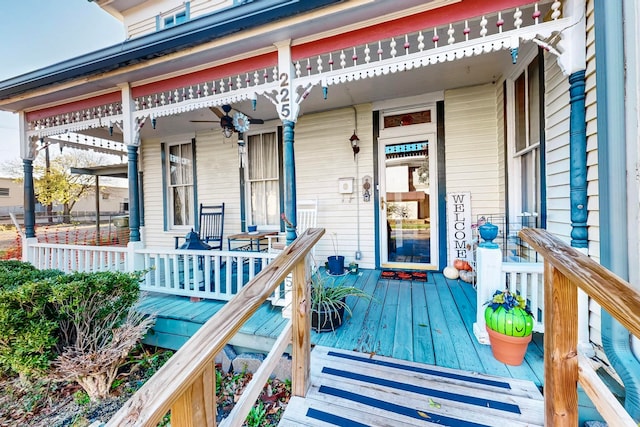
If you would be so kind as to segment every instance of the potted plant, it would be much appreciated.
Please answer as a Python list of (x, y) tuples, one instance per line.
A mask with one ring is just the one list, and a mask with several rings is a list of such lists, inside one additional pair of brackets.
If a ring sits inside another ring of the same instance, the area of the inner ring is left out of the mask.
[(311, 328), (317, 332), (322, 332), (333, 331), (342, 324), (344, 317), (345, 311), (350, 315), (352, 314), (351, 310), (346, 301), (348, 296), (370, 298), (368, 294), (359, 288), (344, 284), (344, 278), (337, 279), (320, 270), (316, 270), (311, 277)]
[(508, 290), (496, 291), (485, 309), (485, 321), (494, 357), (501, 362), (511, 365), (521, 365), (533, 331), (533, 318), (524, 298), (518, 292), (514, 294)]
[(332, 233), (331, 238), (334, 251), (334, 255), (328, 256), (327, 267), (330, 274), (335, 276), (344, 274), (344, 256), (338, 254), (338, 244), (337, 237), (336, 233)]

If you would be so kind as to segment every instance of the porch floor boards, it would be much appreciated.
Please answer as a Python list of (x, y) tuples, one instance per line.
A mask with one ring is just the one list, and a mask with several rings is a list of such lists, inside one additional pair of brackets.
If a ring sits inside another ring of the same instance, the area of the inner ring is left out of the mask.
[(337, 425), (346, 426), (421, 426), (438, 425), (474, 427), (487, 426), (544, 426), (544, 404), (541, 393), (531, 381), (508, 379), (449, 369), (362, 353), (316, 346), (311, 353), (311, 386), (305, 398), (293, 397), (287, 406), (279, 425), (284, 427)]
[[(539, 387), (543, 382), (543, 353), (542, 336), (535, 333), (522, 366), (511, 366), (500, 363), (492, 355), (490, 346), (479, 344), (473, 334), (472, 326), (475, 320), (476, 292), (470, 284), (456, 280), (448, 280), (440, 273), (429, 273), (427, 282), (383, 279), (379, 270), (360, 270), (359, 275), (344, 275), (344, 280), (372, 295), (372, 299), (352, 298), (346, 300), (354, 313), (335, 332), (319, 333), (312, 332), (311, 340), (314, 345), (348, 350), (448, 368), (531, 381)], [(177, 349), (207, 320), (226, 303), (207, 300), (191, 303), (188, 298), (149, 294), (140, 303), (140, 311), (159, 314), (156, 324), (144, 341), (148, 344)], [(268, 351), (285, 324), (280, 309), (265, 302), (229, 343), (247, 350)]]

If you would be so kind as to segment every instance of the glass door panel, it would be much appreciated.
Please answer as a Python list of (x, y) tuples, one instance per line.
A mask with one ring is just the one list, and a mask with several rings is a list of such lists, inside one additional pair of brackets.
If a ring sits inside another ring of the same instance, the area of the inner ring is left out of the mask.
[(382, 264), (389, 267), (410, 268), (426, 268), (435, 263), (433, 242), (436, 236), (432, 224), (432, 211), (437, 212), (431, 201), (435, 199), (435, 174), (431, 172), (434, 159), (430, 159), (430, 146), (429, 139), (417, 142), (399, 143), (386, 142), (383, 147), (384, 166), (381, 179), (383, 186), (381, 201), (381, 217), (386, 224), (386, 236), (382, 236), (381, 243)]

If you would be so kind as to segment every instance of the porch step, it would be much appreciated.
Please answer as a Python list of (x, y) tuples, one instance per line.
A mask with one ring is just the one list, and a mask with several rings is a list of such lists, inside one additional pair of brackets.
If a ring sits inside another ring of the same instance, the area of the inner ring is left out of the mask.
[(544, 426), (543, 396), (533, 382), (483, 375), (477, 373), (443, 368), (364, 353), (361, 353), (316, 346), (311, 354), (311, 386), (306, 398), (295, 397), (291, 399), (279, 425), (284, 427), (303, 426), (326, 426), (331, 425), (357, 427), (364, 426), (425, 426), (436, 425), (459, 426)]

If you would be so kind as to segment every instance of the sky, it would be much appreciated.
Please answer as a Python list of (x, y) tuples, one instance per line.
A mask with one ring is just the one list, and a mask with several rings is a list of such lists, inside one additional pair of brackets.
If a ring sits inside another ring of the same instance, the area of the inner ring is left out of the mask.
[[(125, 38), (124, 26), (121, 22), (89, 0), (26, 0), (6, 1), (0, 3), (0, 15), (4, 18), (0, 30), (0, 82), (69, 59), (122, 42)], [(0, 162), (19, 159), (18, 115), (2, 111), (0, 115)]]

